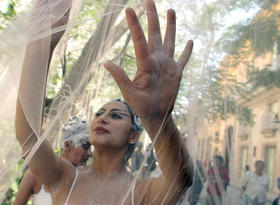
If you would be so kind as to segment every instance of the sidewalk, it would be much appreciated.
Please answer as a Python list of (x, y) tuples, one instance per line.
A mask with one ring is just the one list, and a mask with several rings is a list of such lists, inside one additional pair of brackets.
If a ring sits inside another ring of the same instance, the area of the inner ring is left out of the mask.
[[(223, 201), (223, 205), (244, 205), (244, 203), (242, 199), (240, 197), (240, 191), (237, 187), (230, 185), (227, 188), (227, 192), (225, 197)], [(206, 189), (204, 188), (200, 196), (200, 203), (201, 205), (205, 205), (206, 204), (205, 201), (207, 194)], [(271, 203), (267, 202), (266, 205), (271, 205)]]
[[(240, 197), (240, 190), (237, 188), (233, 186), (229, 185), (227, 188), (227, 193), (223, 201), (223, 205), (244, 205), (244, 203)], [(205, 205), (206, 203), (206, 199), (207, 193), (206, 188), (206, 184), (205, 184), (201, 194), (200, 197), (200, 205)], [(188, 203), (185, 204), (188, 205)]]
[[(231, 185), (230, 184), (227, 188), (227, 193), (223, 201), (223, 205), (244, 205), (244, 203), (243, 201), (240, 197), (240, 190), (238, 187)], [(201, 194), (200, 197), (200, 205), (205, 205), (206, 203), (206, 198), (207, 194), (206, 189), (206, 184), (205, 184)], [(186, 198), (183, 203), (180, 205), (188, 205), (190, 204), (186, 201), (188, 200)], [(271, 205), (271, 201), (270, 199), (267, 203), (266, 201), (266, 205)]]

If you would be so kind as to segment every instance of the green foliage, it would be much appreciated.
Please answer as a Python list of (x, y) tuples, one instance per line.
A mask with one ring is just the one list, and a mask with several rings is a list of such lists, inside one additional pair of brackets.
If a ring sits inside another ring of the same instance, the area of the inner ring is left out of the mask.
[[(273, 4), (280, 1), (274, 0), (265, 1), (261, 0), (227, 0), (229, 1), (216, 0), (209, 3), (205, 1), (198, 3), (194, 1), (188, 1), (187, 7), (191, 7), (193, 14), (187, 14), (192, 18), (186, 18), (182, 13), (182, 18), (191, 20), (185, 20), (185, 26), (189, 36), (195, 40), (196, 54), (192, 56), (192, 60), (188, 67), (193, 68), (185, 73), (185, 77), (186, 81), (182, 80), (181, 90), (179, 94), (179, 104), (185, 104), (185, 106), (193, 102), (199, 102), (201, 109), (200, 114), (206, 116), (211, 116), (211, 119), (218, 117), (225, 120), (231, 115), (236, 115), (239, 120), (246, 124), (253, 125), (253, 116), (251, 111), (248, 107), (238, 104), (237, 99), (247, 102), (252, 97), (251, 93), (252, 91), (251, 86), (257, 87), (262, 86), (274, 86), (279, 87), (279, 71), (264, 70), (251, 73), (254, 68), (252, 63), (247, 60), (252, 54), (256, 57), (264, 55), (265, 53), (273, 51), (276, 42), (280, 46), (280, 38), (278, 26), (279, 22), (279, 14), (274, 11)], [(251, 80), (246, 83), (239, 83), (236, 78), (236, 72), (233, 77), (225, 70), (220, 69), (235, 68), (241, 63), (246, 66)], [(237, 21), (233, 24), (227, 24), (227, 19), (230, 15), (244, 12), (254, 14), (241, 21)], [(258, 13), (261, 9), (268, 14), (263, 16)], [(231, 56), (230, 61), (226, 62), (224, 56)], [(185, 37), (181, 37), (179, 31), (179, 39), (183, 41)], [(182, 1), (178, 0), (180, 6), (184, 5)], [(176, 111), (186, 111), (180, 108)], [(181, 8), (182, 12), (187, 9)], [(187, 35), (183, 31), (182, 35)], [(180, 16), (180, 10), (177, 16)], [(278, 45), (278, 54), (280, 49)]]
[[(54, 66), (50, 71), (49, 77), (48, 81), (46, 94), (48, 98), (53, 99), (56, 95), (60, 89), (63, 83), (63, 79), (69, 75), (71, 71), (73, 66), (81, 54), (81, 52), (91, 36), (93, 35), (96, 28), (100, 19), (103, 14), (107, 1), (95, 0), (86, 0), (82, 6), (81, 10), (77, 18), (78, 24), (73, 27), (69, 36), (65, 50), (64, 56), (61, 57), (61, 59), (56, 59), (55, 62), (56, 62)], [(88, 20), (85, 22), (83, 21)]]
[(274, 43), (280, 41), (280, 35), (278, 27), (277, 22), (279, 22), (279, 14), (272, 10), (272, 5), (278, 1), (271, 0), (269, 1), (261, 1), (257, 3), (264, 11), (272, 15), (263, 15), (263, 16), (259, 14), (255, 16), (253, 20), (249, 18), (242, 22), (238, 22), (238, 23), (228, 27), (227, 31), (222, 35), (218, 42), (222, 45), (225, 51), (236, 56), (236, 60), (239, 61), (247, 54), (243, 52), (245, 47), (246, 49), (248, 45), (246, 42), (250, 42), (250, 51), (255, 53), (256, 56), (260, 56), (269, 51), (273, 51)]
[(211, 107), (211, 109), (210, 114), (212, 111), (212, 116), (215, 120), (218, 116), (219, 117), (223, 120), (226, 120), (229, 116), (233, 115), (237, 116), (237, 117), (239, 121), (245, 123), (243, 124), (253, 125), (253, 117), (251, 111), (252, 110), (247, 107), (238, 105), (235, 99), (231, 96), (230, 97), (226, 97), (220, 100), (217, 100), (215, 104)]
[(16, 3), (19, 1), (17, 0), (10, 0), (7, 2), (7, 6), (5, 11), (0, 11), (0, 30), (6, 28), (6, 27), (10, 20), (16, 16)]
[(280, 76), (280, 69), (274, 70), (270, 70), (269, 68), (265, 68), (261, 70), (257, 70), (250, 72), (249, 76), (249, 80), (248, 82), (252, 84), (252, 91), (253, 91), (260, 87), (264, 87), (268, 88), (275, 87), (280, 88), (280, 80), (279, 82)]
[(16, 15), (16, 12), (14, 6), (15, 8), (15, 2), (12, 0), (10, 0), (8, 4), (7, 8), (5, 12), (1, 12), (0, 10), (0, 15), (6, 20), (10, 20), (12, 18)]
[(218, 117), (226, 121), (229, 116), (233, 115), (237, 116), (238, 119), (246, 124), (253, 125), (253, 120), (252, 116), (251, 111), (248, 107), (241, 105), (237, 103), (236, 99), (240, 97), (244, 99), (250, 99), (250, 93), (246, 85), (236, 82), (236, 79), (228, 73), (223, 70), (220, 70), (216, 72), (211, 72), (214, 76), (213, 80), (208, 89), (206, 95), (206, 99), (211, 99), (211, 102), (204, 102), (210, 115), (215, 119)]
[[(123, 48), (125, 43), (121, 43), (113, 49), (113, 53), (112, 56), (118, 56), (111, 60), (113, 61), (113, 62), (120, 65), (124, 70), (130, 79), (132, 80), (135, 75), (136, 69), (136, 60), (134, 56), (134, 51), (133, 47), (132, 42), (130, 42), (127, 47)], [(100, 87), (99, 97), (103, 99), (103, 102), (105, 102), (113, 99), (120, 98), (121, 94), (121, 93), (115, 81), (110, 74), (106, 71), (105, 70), (105, 75), (102, 84), (101, 89)], [(98, 83), (96, 83), (98, 79), (98, 75), (96, 76), (95, 76), (92, 82), (92, 83), (96, 85)], [(121, 42), (123, 42), (122, 39)]]
[(238, 111), (238, 120), (241, 122), (245, 125), (247, 125), (252, 126), (254, 123), (254, 116), (252, 112), (252, 110), (245, 106), (239, 106)]
[[(15, 196), (18, 191), (19, 186), (23, 177), (23, 173), (24, 174), (23, 172), (18, 178), (17, 177), (14, 183), (13, 183), (6, 193), (6, 195), (4, 199), (1, 204), (2, 205), (12, 205), (15, 198)], [(16, 168), (15, 172), (20, 168), (24, 161), (24, 159), (21, 159), (18, 164)], [(28, 205), (32, 205), (32, 202), (30, 201), (26, 204)]]
[(246, 42), (249, 41), (251, 42), (252, 49), (255, 53), (257, 57), (269, 51), (272, 51), (274, 46), (275, 41), (279, 41), (280, 37), (277, 24), (277, 20), (274, 16), (270, 18), (259, 18), (255, 21), (252, 23), (248, 25), (236, 25), (231, 28), (231, 29), (235, 30), (235, 32), (237, 39), (235, 39), (228, 45), (231, 45), (231, 48), (229, 49), (229, 53), (233, 54), (237, 54), (239, 58), (243, 56), (244, 56), (242, 52), (239, 51), (246, 46)]

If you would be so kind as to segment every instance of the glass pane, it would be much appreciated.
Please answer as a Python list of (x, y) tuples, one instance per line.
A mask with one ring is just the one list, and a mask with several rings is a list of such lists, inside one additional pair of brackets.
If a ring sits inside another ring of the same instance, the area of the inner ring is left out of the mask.
[(270, 182), (269, 189), (272, 190), (276, 181), (275, 173), (276, 153), (276, 147), (274, 146), (267, 146), (265, 149), (265, 173), (269, 176)]
[(243, 178), (247, 170), (245, 169), (246, 167), (247, 164), (248, 166), (248, 147), (241, 147), (240, 152), (240, 174), (241, 178)]

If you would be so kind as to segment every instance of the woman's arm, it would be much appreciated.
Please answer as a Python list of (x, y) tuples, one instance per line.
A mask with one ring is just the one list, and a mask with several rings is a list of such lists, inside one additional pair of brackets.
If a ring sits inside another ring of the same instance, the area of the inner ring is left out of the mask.
[[(144, 181), (138, 184), (136, 194), (148, 202), (152, 201), (156, 204), (161, 204), (164, 200), (164, 204), (171, 204), (177, 200), (179, 195), (192, 184), (193, 169), (190, 157), (186, 148), (180, 138), (178, 130), (174, 122), (171, 114), (177, 95), (179, 88), (183, 70), (192, 52), (193, 42), (189, 41), (186, 46), (184, 51), (177, 61), (174, 60), (175, 39), (176, 27), (176, 19), (174, 10), (169, 10), (167, 14), (167, 25), (165, 37), (162, 43), (158, 16), (153, 0), (147, 0), (146, 3), (148, 22), (148, 43), (134, 11), (129, 8), (126, 10), (127, 20), (132, 36), (137, 62), (137, 72), (135, 78), (131, 81), (120, 67), (114, 64), (110, 63), (105, 64), (106, 69), (110, 72), (116, 81), (125, 99), (141, 119), (144, 126), (152, 141), (155, 141), (155, 148), (158, 158), (159, 163), (164, 175), (157, 179)], [(147, 192), (143, 196), (143, 189)]]
[[(28, 153), (33, 146), (37, 143), (40, 138), (41, 131), (40, 127), (35, 128), (30, 125), (30, 114), (27, 117), (25, 108), (31, 105), (33, 110), (41, 110), (40, 113), (31, 113), (38, 116), (36, 118), (41, 120), (43, 108), (39, 102), (44, 102), (45, 84), (49, 67), (49, 63), (54, 49), (63, 33), (61, 32), (48, 37), (40, 38), (39, 40), (31, 41), (27, 46), (24, 60), (21, 73), (21, 78), (19, 87), (16, 114), (16, 136), (23, 149), (24, 153)], [(68, 163), (66, 163), (54, 154), (52, 147), (47, 140), (44, 140), (30, 161), (29, 168), (39, 181), (47, 186), (58, 183), (63, 173), (64, 167)], [(66, 12), (66, 16), (64, 16), (52, 26), (64, 25), (67, 21), (69, 12)], [(47, 7), (50, 5), (42, 5), (42, 2), (38, 1), (38, 5)], [(39, 28), (33, 28), (39, 30), (42, 25), (38, 24), (34, 24)], [(37, 99), (39, 95), (43, 99)]]
[[(152, 201), (156, 204), (175, 204), (182, 194), (187, 188), (191, 186), (193, 178), (193, 170), (192, 161), (188, 153), (186, 148), (181, 141), (177, 128), (171, 117), (166, 120), (165, 124), (161, 130), (157, 140), (156, 139), (155, 147), (156, 153), (157, 151), (158, 161), (160, 166), (163, 174), (159, 178), (151, 179), (140, 182), (138, 188), (137, 186), (136, 195), (138, 196), (147, 203)], [(145, 196), (143, 198), (143, 190), (146, 190)], [(155, 140), (154, 137), (150, 139)]]
[(247, 185), (249, 181), (250, 174), (251, 173), (247, 174), (243, 177), (241, 185), (241, 189), (240, 198), (242, 198), (245, 191), (246, 191)]
[(34, 192), (34, 188), (36, 183), (36, 179), (35, 178), (30, 171), (31, 170), (27, 170), (24, 175), (19, 187), (17, 194), (15, 196), (15, 203), (14, 201), (13, 205), (26, 205), (30, 197)]

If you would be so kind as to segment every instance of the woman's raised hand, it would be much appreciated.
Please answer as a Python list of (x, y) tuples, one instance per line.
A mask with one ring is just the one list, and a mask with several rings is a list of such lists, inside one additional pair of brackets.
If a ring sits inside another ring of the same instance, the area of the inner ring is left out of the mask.
[(176, 29), (176, 20), (175, 11), (170, 9), (167, 13), (167, 26), (164, 40), (162, 41), (158, 16), (155, 4), (152, 0), (146, 0), (146, 5), (148, 21), (148, 43), (137, 17), (133, 9), (129, 8), (126, 9), (126, 14), (127, 20), (132, 36), (137, 62), (137, 72), (132, 82), (125, 73), (122, 68), (112, 63), (107, 63), (104, 65), (114, 78), (122, 92), (124, 98), (144, 122), (148, 123), (155, 119), (162, 119), (168, 113), (172, 111), (179, 88), (183, 70), (190, 57), (193, 46), (193, 41), (188, 41), (183, 52), (177, 61), (174, 60), (175, 41)]

